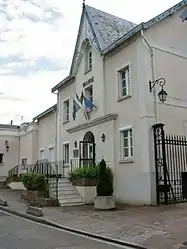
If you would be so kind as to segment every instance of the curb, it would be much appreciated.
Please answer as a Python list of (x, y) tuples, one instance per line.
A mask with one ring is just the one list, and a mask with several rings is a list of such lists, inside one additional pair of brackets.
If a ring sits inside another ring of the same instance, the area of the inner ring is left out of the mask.
[(124, 246), (129, 247), (132, 249), (148, 249), (140, 245), (132, 244), (129, 242), (124, 241), (102, 236), (92, 233), (87, 232), (82, 230), (78, 230), (64, 226), (61, 225), (52, 221), (50, 221), (46, 219), (37, 217), (30, 215), (29, 214), (14, 210), (4, 206), (0, 206), (0, 210), (26, 219), (29, 220), (31, 220), (37, 223), (47, 225), (51, 227), (59, 229), (65, 231), (73, 233), (77, 235), (80, 235), (99, 240), (102, 242), (108, 242), (118, 246)]

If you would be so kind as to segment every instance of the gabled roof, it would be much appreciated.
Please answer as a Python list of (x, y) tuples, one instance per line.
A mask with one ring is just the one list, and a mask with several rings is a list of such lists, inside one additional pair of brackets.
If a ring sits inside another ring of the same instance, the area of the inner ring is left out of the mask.
[[(155, 17), (145, 23), (143, 22), (138, 25), (123, 19), (104, 12), (102, 11), (86, 5), (83, 5), (83, 9), (80, 24), (74, 53), (70, 72), (69, 76), (62, 81), (53, 88), (52, 91), (53, 92), (59, 89), (63, 85), (67, 83), (73, 77), (75, 77), (76, 70), (74, 70), (78, 65), (80, 61), (81, 55), (81, 45), (84, 40), (88, 39), (93, 47), (99, 52), (104, 55), (110, 52), (114, 49), (139, 32), (143, 29), (147, 29), (151, 27), (155, 24), (167, 18), (186, 5), (187, 5), (187, 0), (184, 0), (179, 3)], [(87, 28), (89, 30), (84, 30)]]
[(88, 18), (95, 32), (95, 33), (100, 45), (100, 51), (102, 51), (130, 30), (134, 27), (136, 26), (136, 24), (121, 18), (115, 16), (92, 7), (85, 5), (85, 10)]
[(46, 110), (35, 117), (34, 116), (33, 121), (38, 120), (44, 117), (53, 112), (56, 112), (57, 106), (57, 104), (54, 105)]

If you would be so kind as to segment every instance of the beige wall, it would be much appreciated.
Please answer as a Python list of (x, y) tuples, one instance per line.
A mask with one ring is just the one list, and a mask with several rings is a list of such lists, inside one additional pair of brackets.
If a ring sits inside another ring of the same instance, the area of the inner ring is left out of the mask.
[[(16, 130), (7, 129), (6, 131), (0, 129), (0, 153), (3, 153), (3, 164), (0, 164), (0, 182), (3, 177), (7, 177), (8, 175), (8, 171), (14, 167), (18, 164), (18, 131)], [(5, 146), (5, 140), (9, 141), (8, 142), (9, 148), (10, 146), (9, 151), (6, 151)]]
[[(153, 48), (154, 54), (155, 76), (156, 79), (162, 77), (166, 78), (166, 89), (168, 93), (168, 98), (166, 103), (162, 104), (158, 103), (158, 121), (165, 123), (165, 128), (167, 132), (179, 134), (186, 134), (184, 124), (186, 120), (187, 110), (187, 100), (186, 93), (187, 89), (186, 80), (187, 56), (186, 42), (187, 38), (186, 27), (186, 22), (182, 23), (181, 19), (179, 17), (180, 13), (185, 9), (183, 9), (179, 12), (178, 12), (167, 19), (153, 26), (153, 28), (149, 29), (144, 33)], [(157, 86), (157, 94), (159, 91), (161, 89)]]
[(40, 158), (40, 151), (41, 149), (44, 150), (44, 154), (46, 159), (49, 159), (49, 148), (54, 148), (55, 151), (55, 147), (56, 141), (55, 143), (56, 131), (56, 114), (57, 113), (53, 112), (38, 120), (38, 151), (37, 156), (39, 160)]
[(21, 160), (25, 158), (27, 159), (27, 164), (35, 164), (38, 158), (37, 156), (38, 146), (38, 129), (37, 124), (31, 124), (22, 129), (21, 127), (20, 136), (20, 155), (20, 159), (19, 163), (21, 164)]

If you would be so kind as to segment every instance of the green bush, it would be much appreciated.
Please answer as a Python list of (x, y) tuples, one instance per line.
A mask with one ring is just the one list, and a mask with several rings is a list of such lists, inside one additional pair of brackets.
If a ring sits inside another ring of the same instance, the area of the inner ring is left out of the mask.
[(113, 175), (111, 169), (108, 167), (106, 167), (106, 163), (104, 159), (103, 158), (99, 165), (98, 183), (97, 184), (97, 196), (112, 196), (113, 192)]
[(35, 191), (35, 190), (40, 191), (46, 191), (48, 189), (47, 184), (45, 178), (45, 176), (41, 174), (31, 173), (27, 173), (22, 175), (21, 180), (23, 183), (24, 187), (28, 190)]
[(98, 166), (83, 166), (85, 167), (78, 168), (74, 170), (70, 173), (70, 178), (73, 179), (82, 178), (97, 179), (98, 175)]

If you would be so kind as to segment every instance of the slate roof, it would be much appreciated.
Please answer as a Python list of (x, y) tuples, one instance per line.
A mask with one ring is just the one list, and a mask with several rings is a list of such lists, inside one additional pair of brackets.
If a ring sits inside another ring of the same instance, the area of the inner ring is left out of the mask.
[(121, 18), (115, 16), (92, 7), (85, 5), (85, 9), (87, 13), (87, 17), (92, 25), (93, 28), (100, 45), (101, 51), (108, 47), (110, 45), (117, 40), (126, 33), (136, 26), (136, 24)]

